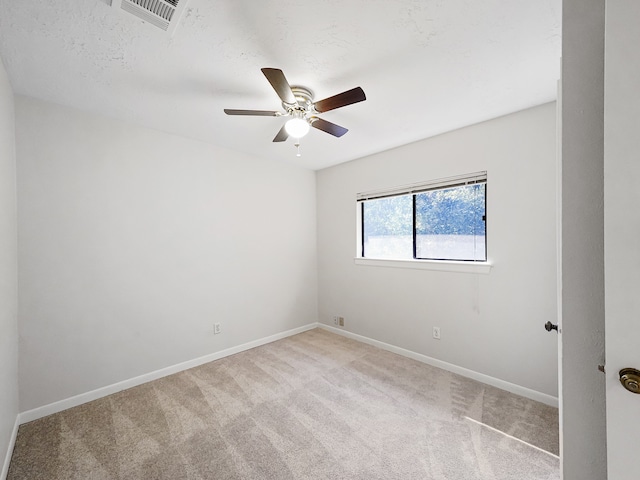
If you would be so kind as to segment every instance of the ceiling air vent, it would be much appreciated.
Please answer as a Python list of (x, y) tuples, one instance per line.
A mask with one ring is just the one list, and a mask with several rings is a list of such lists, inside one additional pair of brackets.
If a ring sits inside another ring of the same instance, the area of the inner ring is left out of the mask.
[(112, 7), (120, 11), (124, 11), (137, 17), (144, 21), (153, 25), (172, 34), (179, 20), (187, 0), (112, 0)]

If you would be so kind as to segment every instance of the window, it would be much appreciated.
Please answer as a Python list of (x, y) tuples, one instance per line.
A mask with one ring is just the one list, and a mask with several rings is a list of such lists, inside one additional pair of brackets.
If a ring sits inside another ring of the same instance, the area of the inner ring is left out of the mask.
[(361, 222), (361, 236), (360, 255), (364, 258), (405, 260), (409, 259), (427, 260), (486, 261), (486, 171), (475, 174), (456, 177), (383, 191), (358, 194)]

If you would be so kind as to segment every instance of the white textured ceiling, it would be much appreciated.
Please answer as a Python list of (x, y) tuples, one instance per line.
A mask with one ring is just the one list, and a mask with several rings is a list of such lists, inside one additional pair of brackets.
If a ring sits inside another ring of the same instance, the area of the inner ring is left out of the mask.
[[(109, 6), (111, 0), (0, 0), (0, 53), (16, 93), (26, 95), (98, 113), (270, 159), (286, 161), (317, 169), (347, 161), (491, 118), (554, 100), (559, 72), (561, 0), (190, 0), (173, 36)], [(280, 110), (281, 102), (261, 72), (260, 67), (282, 68), (290, 83), (310, 87), (318, 100), (361, 85), (368, 100), (320, 115), (350, 130), (340, 139), (314, 129), (302, 140), (302, 158), (296, 158), (293, 142), (271, 143), (284, 121), (275, 117), (233, 117), (225, 115), (222, 108)]]

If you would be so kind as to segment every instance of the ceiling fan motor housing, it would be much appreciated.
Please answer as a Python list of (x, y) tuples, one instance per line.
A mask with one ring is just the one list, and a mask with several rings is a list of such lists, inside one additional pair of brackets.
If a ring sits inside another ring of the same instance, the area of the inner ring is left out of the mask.
[[(305, 87), (299, 86), (291, 86), (291, 89), (297, 101), (299, 107), (306, 112), (312, 111), (313, 100), (314, 96), (313, 92), (309, 89)], [(289, 105), (282, 101), (283, 108), (288, 111), (292, 109), (296, 109), (296, 105)]]

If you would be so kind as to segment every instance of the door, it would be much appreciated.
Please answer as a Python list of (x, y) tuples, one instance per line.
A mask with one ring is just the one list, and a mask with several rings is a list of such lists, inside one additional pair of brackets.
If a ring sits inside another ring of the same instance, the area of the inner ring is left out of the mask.
[(637, 458), (640, 441), (640, 394), (629, 393), (620, 384), (618, 372), (624, 367), (634, 367), (640, 371), (640, 49), (640, 3), (636, 0), (606, 0), (605, 57), (604, 163), (605, 173), (605, 310), (607, 382), (606, 387), (608, 480), (637, 480), (640, 476)]
[[(562, 323), (562, 307), (563, 303), (562, 290), (562, 216), (562, 116), (562, 82), (560, 78), (557, 83), (556, 122), (556, 197), (557, 206), (556, 227), (556, 243), (557, 261), (556, 265), (557, 281), (557, 313), (556, 326), (555, 330), (558, 336), (558, 396), (559, 418), (559, 451), (561, 463), (563, 456), (563, 409), (564, 411), (562, 380), (563, 374)], [(551, 334), (554, 329), (549, 329), (545, 323), (545, 327)], [(560, 59), (560, 71), (562, 71), (562, 59)]]
[(605, 0), (563, 0), (562, 57), (560, 104), (561, 118), (561, 152), (560, 251), (561, 273), (559, 277), (561, 297), (560, 302), (561, 351), (559, 356), (561, 371), (560, 395), (562, 476), (564, 480), (605, 480), (607, 475), (606, 436), (606, 391), (605, 376), (598, 369), (605, 361), (604, 204), (603, 146)]

